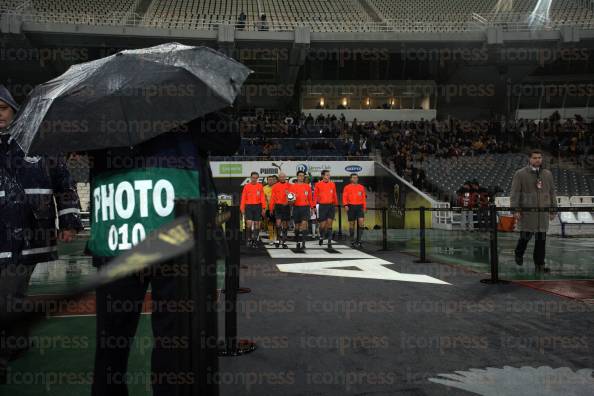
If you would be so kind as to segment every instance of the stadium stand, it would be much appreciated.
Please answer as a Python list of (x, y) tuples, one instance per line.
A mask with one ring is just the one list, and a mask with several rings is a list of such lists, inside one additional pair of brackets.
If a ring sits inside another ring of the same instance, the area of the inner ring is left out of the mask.
[(256, 23), (259, 17), (258, 0), (237, 0), (233, 1), (223, 0), (208, 0), (204, 1), (192, 0), (177, 1), (173, 2), (168, 0), (153, 0), (143, 17), (143, 24), (149, 26), (157, 26), (171, 28), (194, 29), (202, 29), (216, 26), (216, 24), (223, 23), (235, 24), (239, 16), (243, 12), (246, 16), (246, 25), (252, 25)]
[(327, 31), (341, 31), (355, 27), (362, 22), (368, 22), (372, 20), (370, 16), (366, 13), (358, 1), (352, 0), (330, 0), (321, 2), (310, 0), (297, 0), (293, 1), (273, 0), (261, 0), (262, 7), (261, 11), (274, 23), (275, 22), (293, 27), (305, 24), (312, 26), (313, 30), (322, 32)]
[[(494, 154), (472, 157), (461, 157), (452, 159), (436, 158), (432, 157), (423, 162), (421, 166), (427, 176), (428, 182), (452, 198), (455, 193), (465, 181), (476, 179), (482, 186), (491, 187), (500, 187), (503, 196), (509, 196), (511, 189), (511, 181), (515, 171), (526, 165), (526, 156), (522, 154)], [(553, 167), (550, 169), (556, 182), (557, 194), (561, 196), (594, 195), (594, 178), (576, 170)]]
[(177, 2), (172, 2), (164, 0), (154, 0), (144, 16), (144, 24), (150, 26), (163, 26), (171, 28), (181, 28), (192, 29), (208, 27), (213, 27), (221, 23), (235, 24), (243, 11), (246, 15), (245, 30), (264, 30), (260, 24), (261, 15), (266, 15), (267, 27), (271, 30), (282, 30), (293, 29), (298, 26), (306, 24), (316, 31), (342, 31), (345, 25), (371, 20), (358, 2), (353, 0), (341, 1), (334, 0), (323, 2), (319, 2), (308, 0), (301, 0), (289, 2), (276, 0), (247, 0), (235, 1), (217, 0), (205, 1), (189, 0)]
[(88, 1), (66, 0), (30, 0), (26, 1), (4, 0), (0, 4), (0, 9), (11, 10), (13, 11), (18, 10), (25, 15), (25, 20), (34, 20), (40, 22), (76, 24), (94, 24), (99, 25), (106, 24), (113, 25), (124, 24), (128, 16), (133, 13), (139, 0), (106, 0)]
[(349, 145), (347, 141), (340, 139), (316, 138), (317, 139), (289, 138), (259, 139), (253, 138), (251, 139), (242, 139), (242, 143), (238, 153), (241, 156), (255, 156), (263, 159), (286, 158), (301, 158), (324, 157), (346, 157), (348, 154)]
[[(367, 0), (386, 20), (406, 19), (409, 18), (413, 20), (456, 20), (460, 21), (468, 15), (468, 10), (472, 10), (476, 13), (486, 13), (491, 12), (495, 9), (496, 1), (492, 0), (485, 0), (479, 1), (473, 0), (451, 1), (446, 1), (442, 0), (421, 2), (412, 0), (393, 1), (389, 0)], [(536, 3), (536, 1), (524, 1), (520, 2), (514, 1), (512, 11), (528, 13), (534, 6), (530, 7), (530, 3)]]
[[(111, 0), (85, 1), (1, 0), (0, 10), (14, 10), (19, 7), (26, 20), (48, 23), (60, 23), (110, 25), (136, 25), (153, 27), (202, 30), (216, 30), (220, 24), (230, 24), (239, 27), (238, 18), (242, 12), (247, 16), (239, 29), (246, 30), (290, 31), (299, 26), (308, 26), (313, 32), (349, 32), (388, 31), (411, 32), (452, 32), (477, 31), (496, 24), (508, 30), (523, 30), (529, 27), (530, 15), (538, 0), (513, 1), (509, 7), (497, 7), (498, 0), (461, 0), (426, 0), (422, 1), (404, 0), (396, 2), (389, 0), (330, 0), (322, 2), (311, 0), (298, 0), (289, 2), (280, 0), (182, 0), (178, 1), (158, 0)], [(585, 3), (568, 0), (559, 0), (552, 3), (548, 20), (539, 14), (535, 20), (547, 27), (565, 25), (594, 26), (594, 8)], [(262, 15), (266, 15), (265, 28), (261, 19)]]
[(53, 12), (61, 14), (67, 13), (76, 14), (81, 14), (108, 15), (112, 13), (124, 13), (133, 11), (137, 1), (135, 0), (106, 0), (88, 1), (66, 0), (33, 0), (29, 3), (33, 10), (40, 12)]
[[(395, 2), (390, 0), (368, 0), (368, 2), (384, 19), (406, 23), (406, 21), (447, 22), (454, 24), (464, 24), (472, 19), (468, 10), (490, 22), (497, 24), (502, 23), (525, 22), (528, 16), (537, 4), (537, 0), (526, 0), (509, 2), (509, 7), (498, 8), (498, 0), (471, 0), (453, 1), (449, 0), (427, 1), (404, 0)], [(578, 2), (566, 0), (552, 2), (549, 18), (554, 22), (559, 22), (591, 19), (593, 15), (591, 9)]]
[(341, 120), (331, 117), (320, 117), (315, 119), (302, 113), (268, 113), (255, 116), (244, 116), (240, 118), (240, 128), (243, 139), (242, 144), (237, 154), (243, 157), (278, 158), (337, 157), (345, 157), (350, 154), (367, 155), (368, 151), (364, 153), (354, 149), (348, 125)]
[(14, 9), (23, 4), (25, 2), (22, 0), (0, 0), (0, 10)]

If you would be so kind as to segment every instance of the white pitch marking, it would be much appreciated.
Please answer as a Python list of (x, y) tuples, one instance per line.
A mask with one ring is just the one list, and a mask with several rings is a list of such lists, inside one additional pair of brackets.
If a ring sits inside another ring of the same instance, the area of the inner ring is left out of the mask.
[[(314, 262), (291, 264), (280, 264), (276, 266), (281, 272), (331, 276), (371, 279), (391, 280), (398, 281), (426, 283), (449, 285), (449, 283), (440, 280), (426, 275), (410, 274), (400, 273), (396, 271), (388, 269), (384, 265), (391, 263), (382, 259), (373, 258), (371, 259), (357, 260)], [(337, 269), (341, 267), (357, 267), (362, 271)]]
[(297, 246), (293, 243), (288, 243), (290, 249), (277, 248), (269, 246), (266, 246), (268, 252), (271, 258), (282, 259), (301, 259), (305, 258), (318, 259), (326, 259), (330, 258), (335, 259), (373, 259), (375, 257), (358, 250), (352, 249), (343, 245), (333, 245), (332, 249), (337, 250), (334, 253), (327, 251), (326, 245), (319, 246), (317, 242), (306, 243), (306, 248), (299, 253), (296, 253), (291, 250)]
[[(306, 244), (308, 247), (300, 253), (296, 253), (291, 250), (267, 246), (267, 251), (272, 258), (281, 259), (303, 259), (328, 258), (339, 259), (333, 261), (307, 262), (288, 264), (277, 264), (277, 268), (282, 272), (329, 276), (356, 278), (388, 280), (423, 283), (450, 285), (449, 283), (427, 275), (401, 273), (384, 267), (391, 262), (370, 255), (343, 245), (335, 245), (336, 253), (331, 253), (325, 250), (324, 246), (319, 246), (317, 241)], [(341, 269), (339, 268), (356, 267), (361, 270), (351, 270)], [(296, 245), (290, 244), (290, 249)]]

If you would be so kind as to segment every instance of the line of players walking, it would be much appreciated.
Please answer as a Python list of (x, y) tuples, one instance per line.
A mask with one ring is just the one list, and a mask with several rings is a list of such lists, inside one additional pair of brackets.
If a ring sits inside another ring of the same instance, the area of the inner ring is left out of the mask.
[[(294, 224), (295, 240), (300, 251), (306, 248), (306, 238), (311, 220), (313, 237), (318, 235), (320, 247), (326, 241), (328, 248), (332, 248), (333, 222), (335, 218), (336, 209), (339, 205), (336, 186), (331, 180), (330, 171), (325, 170), (321, 172), (321, 180), (317, 182), (312, 190), (309, 178), (303, 171), (298, 170), (295, 183), (290, 183), (285, 173), (281, 172), (277, 175), (267, 177), (266, 187), (259, 183), (259, 173), (251, 172), (249, 183), (244, 186), (241, 197), (240, 210), (244, 216), (248, 247), (257, 247), (262, 223), (267, 225), (269, 236), (275, 247), (288, 248), (287, 236), (291, 219)], [(357, 174), (353, 173), (350, 177), (350, 183), (344, 187), (342, 195), (342, 204), (347, 211), (350, 240), (353, 247), (362, 247), (361, 241), (364, 228), (364, 219), (367, 209), (365, 188), (361, 185)]]

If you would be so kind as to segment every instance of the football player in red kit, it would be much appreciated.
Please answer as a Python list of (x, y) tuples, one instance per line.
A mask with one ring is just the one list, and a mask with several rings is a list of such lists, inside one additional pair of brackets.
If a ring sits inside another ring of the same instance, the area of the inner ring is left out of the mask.
[(246, 233), (248, 240), (248, 246), (252, 247), (256, 247), (260, 230), (261, 221), (265, 214), (266, 208), (266, 201), (262, 183), (258, 183), (259, 175), (257, 172), (252, 172), (250, 176), (250, 182), (244, 186), (241, 198), (240, 209), (245, 218)]
[(321, 172), (322, 180), (316, 183), (314, 191), (314, 198), (312, 206), (315, 208), (315, 204), (319, 204), (318, 219), (320, 230), (320, 235), (319, 246), (323, 245), (325, 235), (328, 241), (328, 248), (332, 248), (332, 227), (335, 215), (335, 210), (338, 203), (337, 193), (335, 183), (330, 180), (330, 170), (324, 170)]
[(297, 182), (291, 185), (290, 191), (295, 195), (295, 200), (293, 206), (293, 218), (295, 225), (295, 238), (297, 242), (297, 249), (305, 249), (305, 236), (308, 226), (308, 221), (314, 206), (314, 203), (312, 197), (312, 193), (310, 185), (305, 183), (305, 173), (302, 171), (297, 171)]

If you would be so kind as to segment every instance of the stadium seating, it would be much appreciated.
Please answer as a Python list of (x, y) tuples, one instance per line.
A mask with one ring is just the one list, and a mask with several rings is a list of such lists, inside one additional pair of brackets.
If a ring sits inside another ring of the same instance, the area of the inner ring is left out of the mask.
[[(378, 14), (383, 15), (385, 19), (410, 19), (419, 21), (424, 20), (430, 21), (435, 20), (449, 20), (453, 21), (468, 20), (468, 15), (472, 12), (479, 13), (488, 13), (494, 11), (496, 4), (496, 0), (440, 0), (426, 1), (404, 0), (397, 1), (387, 0), (367, 0), (377, 10)], [(528, 13), (536, 3), (536, 0), (525, 1), (513, 1), (513, 11)]]
[[(563, 224), (575, 226), (576, 225), (582, 225), (586, 227), (592, 227), (594, 224), (594, 218), (593, 213), (587, 212), (559, 212), (558, 223), (555, 219), (553, 223), (555, 225)], [(594, 204), (594, 196), (557, 196), (557, 205), (560, 207), (572, 207), (579, 208), (580, 206), (585, 207), (592, 207)], [(495, 202), (496, 206), (501, 207), (510, 207), (510, 196), (504, 197), (496, 197)], [(589, 228), (585, 228), (585, 230), (591, 229)], [(574, 231), (578, 229), (573, 228)]]
[(59, 23), (84, 24), (123, 24), (126, 20), (128, 15), (135, 11), (137, 0), (36, 0), (32, 0), (27, 7), (27, 10), (37, 15), (46, 15), (47, 22), (54, 20)]
[(278, 0), (242, 0), (238, 1), (220, 0), (201, 1), (195, 0), (189, 0), (174, 2), (166, 0), (153, 0), (143, 19), (145, 25), (187, 28), (213, 27), (219, 23), (226, 23), (235, 24), (242, 10), (246, 15), (246, 30), (253, 30), (257, 28), (260, 15), (266, 15), (270, 30), (284, 30), (306, 24), (310, 26), (317, 31), (344, 31), (345, 26), (356, 22), (369, 21), (370, 17), (365, 12), (357, 1), (353, 0), (340, 1), (336, 0), (323, 1), (305, 0), (298, 0), (289, 2)]
[[(569, 199), (570, 206), (579, 207), (594, 207), (594, 196), (574, 196)], [(587, 212), (576, 212), (576, 219), (578, 223), (587, 224), (594, 224), (594, 218), (593, 213)]]
[[(511, 182), (515, 171), (526, 165), (526, 156), (519, 154), (499, 154), (470, 157), (448, 158), (430, 158), (424, 162), (422, 166), (426, 173), (429, 182), (443, 192), (454, 197), (455, 193), (466, 180), (476, 180), (484, 187), (497, 186), (503, 190), (502, 195), (509, 196), (511, 189)], [(564, 196), (594, 195), (594, 178), (574, 170), (554, 167), (550, 169), (555, 179), (557, 195)]]
[[(140, 0), (63, 0), (0, 0), (0, 9), (14, 9), (20, 4), (28, 4), (28, 10), (37, 21), (46, 22), (119, 25), (130, 22), (131, 18), (145, 26), (188, 29), (214, 30), (222, 23), (236, 24), (242, 10), (247, 16), (245, 30), (258, 30), (260, 16), (265, 13), (269, 30), (278, 31), (292, 30), (296, 27), (306, 25), (316, 32), (326, 32), (405, 31), (409, 32), (442, 31), (463, 31), (480, 29), (489, 24), (511, 28), (519, 23), (525, 28), (531, 12), (537, 4), (537, 0), (399, 0), (367, 0), (369, 14), (360, 0), (296, 0), (292, 1), (276, 0), (152, 0), (143, 15), (134, 15)], [(566, 23), (594, 27), (593, 8), (572, 0), (557, 0), (552, 3), (548, 25), (553, 26)]]
[(0, 10), (4, 10), (6, 9), (8, 10), (17, 8), (20, 5), (24, 3), (24, 1), (22, 0), (0, 0)]
[(296, 0), (292, 1), (276, 0), (261, 0), (261, 13), (266, 14), (268, 19), (273, 25), (277, 23), (295, 26), (307, 24), (315, 31), (342, 31), (347, 30), (355, 24), (361, 27), (361, 23), (371, 21), (371, 17), (367, 14), (356, 0), (328, 0), (324, 1), (308, 0)]
[(254, 25), (259, 17), (258, 4), (258, 0), (185, 0), (181, 1), (159, 0), (153, 0), (143, 17), (143, 24), (150, 26), (158, 26), (172, 28), (197, 29), (213, 27), (220, 23), (224, 23), (235, 24), (241, 12), (245, 13), (247, 18), (246, 25)]
[[(519, 0), (508, 2), (509, 7), (497, 7), (501, 2), (497, 0), (428, 0), (424, 1), (410, 0), (393, 1), (389, 0), (368, 0), (369, 4), (386, 20), (402, 21), (404, 23), (408, 21), (442, 22), (457, 23), (463, 25), (472, 20), (471, 13), (479, 14), (489, 21), (501, 23), (525, 22), (530, 14), (537, 4), (537, 0)], [(550, 11), (550, 19), (555, 22), (582, 20), (592, 19), (592, 10), (572, 0), (553, 1)]]

